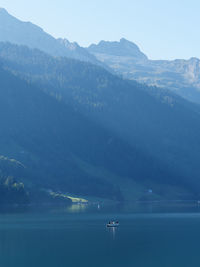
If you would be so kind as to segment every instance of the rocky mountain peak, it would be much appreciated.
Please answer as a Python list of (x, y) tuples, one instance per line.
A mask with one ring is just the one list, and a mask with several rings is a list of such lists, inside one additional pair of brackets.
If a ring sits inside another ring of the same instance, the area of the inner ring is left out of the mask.
[(0, 8), (0, 14), (5, 14), (9, 15), (9, 14), (6, 9), (2, 8)]
[(71, 42), (67, 39), (65, 39), (59, 38), (58, 41), (63, 45), (70, 50), (75, 50), (80, 48), (80, 47), (77, 42)]
[(121, 56), (130, 57), (137, 60), (146, 60), (148, 59), (146, 55), (140, 51), (139, 47), (134, 43), (125, 39), (126, 38), (122, 38), (119, 42), (117, 41), (112, 42), (108, 41), (100, 41), (98, 45), (93, 44), (88, 48), (91, 53), (96, 53), (107, 54), (115, 56)]

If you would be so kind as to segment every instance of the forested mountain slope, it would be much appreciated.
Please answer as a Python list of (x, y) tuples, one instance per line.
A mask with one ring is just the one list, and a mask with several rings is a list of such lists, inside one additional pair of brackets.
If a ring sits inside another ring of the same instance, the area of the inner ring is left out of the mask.
[(160, 168), (155, 168), (152, 159), (143, 154), (136, 148), (134, 148), (117, 136), (113, 131), (106, 129), (96, 122), (80, 114), (80, 112), (50, 96), (34, 86), (30, 85), (9, 73), (1, 69), (0, 74), (0, 111), (1, 133), (0, 132), (1, 153), (5, 157), (13, 158), (23, 166), (18, 170), (13, 170), (8, 166), (3, 165), (6, 172), (20, 181), (24, 183), (27, 190), (31, 192), (35, 188), (73, 193), (122, 200), (124, 197), (115, 179), (123, 179), (123, 177), (138, 178), (144, 179), (148, 173), (152, 172), (158, 177), (161, 173)]
[[(168, 198), (182, 198), (192, 192), (193, 197), (198, 197), (200, 187), (199, 172), (200, 116), (198, 107), (168, 91), (161, 91), (157, 88), (152, 88), (124, 80), (111, 74), (102, 68), (89, 64), (63, 58), (54, 58), (37, 50), (31, 50), (25, 47), (20, 47), (2, 43), (0, 47), (0, 56), (2, 60), (2, 68), (23, 79), (30, 84), (31, 90), (24, 90), (20, 97), (18, 96), (17, 109), (27, 110), (34, 107), (21, 121), (26, 120), (31, 129), (22, 140), (20, 132), (27, 131), (29, 127), (19, 128), (13, 120), (19, 135), (13, 139), (18, 140), (29, 148), (37, 150), (37, 156), (32, 158), (39, 164), (46, 161), (44, 165), (51, 170), (49, 176), (38, 174), (38, 183), (50, 183), (54, 186), (66, 185), (66, 189), (79, 193), (87, 193), (104, 196), (111, 195), (120, 199), (124, 197), (126, 189), (122, 188), (127, 179), (141, 185), (141, 192), (153, 188), (156, 194)], [(24, 101), (23, 95), (28, 92), (40, 94), (32, 102), (33, 97), (27, 96), (30, 102)], [(53, 104), (47, 105), (46, 100)], [(41, 104), (36, 109), (35, 104)], [(23, 158), (26, 162), (27, 155)], [(36, 159), (42, 157), (42, 161)], [(21, 155), (19, 159), (23, 162)]]

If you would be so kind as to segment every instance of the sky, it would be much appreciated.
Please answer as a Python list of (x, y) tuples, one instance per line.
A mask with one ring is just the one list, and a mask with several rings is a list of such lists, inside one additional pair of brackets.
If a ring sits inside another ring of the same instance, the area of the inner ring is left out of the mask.
[(151, 59), (168, 59), (197, 57), (200, 58), (200, 0), (0, 0), (0, 6), (6, 9), (11, 14), (24, 21), (30, 21), (38, 25), (55, 37), (59, 37), (66, 38), (70, 41), (76, 41), (82, 46), (87, 46), (93, 43), (97, 43), (101, 40), (114, 41), (118, 41), (123, 37), (137, 44), (144, 53)]

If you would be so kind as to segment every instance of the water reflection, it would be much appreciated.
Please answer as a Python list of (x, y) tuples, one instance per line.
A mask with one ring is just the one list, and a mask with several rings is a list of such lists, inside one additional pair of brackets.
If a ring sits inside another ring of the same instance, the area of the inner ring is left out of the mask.
[[(0, 206), (0, 214), (11, 214), (15, 213), (19, 214), (28, 213), (41, 213), (46, 212), (57, 213), (61, 212), (68, 213), (97, 213), (101, 214), (105, 213), (109, 214), (114, 214), (119, 212), (122, 214), (130, 213), (134, 214), (143, 213), (147, 214), (154, 213), (200, 213), (200, 201), (176, 201), (178, 202), (170, 201), (165, 202), (141, 202), (125, 203), (109, 204), (103, 203), (73, 204), (69, 206), (30, 206)], [(108, 220), (110, 219), (109, 215)]]
[(108, 231), (110, 234), (113, 240), (115, 240), (117, 228), (115, 227), (107, 227)]
[(71, 206), (67, 207), (66, 211), (70, 212), (71, 213), (76, 213), (85, 212), (87, 210), (88, 206), (89, 205), (83, 204), (72, 204)]

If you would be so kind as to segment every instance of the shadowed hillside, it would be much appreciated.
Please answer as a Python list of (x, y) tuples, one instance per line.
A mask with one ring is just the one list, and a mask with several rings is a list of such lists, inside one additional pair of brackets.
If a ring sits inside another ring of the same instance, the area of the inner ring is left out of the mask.
[[(29, 90), (36, 98), (34, 102), (29, 98), (30, 104), (23, 99), (27, 90), (21, 91), (21, 96), (15, 94), (18, 99), (18, 110), (28, 110), (21, 121), (27, 121), (29, 127), (21, 128), (15, 124), (16, 118), (13, 123), (18, 132), (14, 139), (20, 141), (22, 147), (26, 145), (28, 150), (33, 150), (37, 156), (31, 158), (37, 163), (45, 162), (45, 168), (49, 168), (48, 180), (45, 175), (38, 174), (38, 183), (50, 183), (59, 188), (60, 184), (66, 184), (66, 190), (78, 193), (89, 193), (104, 196), (112, 195), (122, 197), (120, 190), (126, 191), (129, 181), (134, 181), (135, 188), (132, 183), (132, 193), (135, 194), (135, 189), (141, 193), (149, 188), (153, 188), (157, 195), (161, 195), (168, 198), (172, 197), (181, 198), (190, 191), (194, 196), (199, 194), (199, 171), (198, 164), (200, 135), (199, 108), (168, 91), (160, 91), (156, 88), (146, 87), (134, 82), (126, 81), (115, 76), (103, 69), (93, 65), (63, 58), (53, 58), (37, 50), (29, 50), (28, 48), (15, 46), (3, 43), (0, 47), (0, 54), (3, 68), (27, 81), (31, 90)], [(39, 113), (40, 109), (47, 113)], [(126, 188), (122, 188), (123, 180)], [(23, 130), (26, 133), (22, 139)], [(169, 195), (169, 186), (172, 195)], [(35, 104), (40, 105), (37, 109)], [(42, 157), (42, 161), (37, 159)]]
[(110, 130), (106, 130), (99, 124), (75, 111), (72, 107), (63, 103), (48, 95), (34, 86), (30, 85), (5, 71), (1, 69), (0, 74), (0, 100), (1, 142), (1, 154), (13, 158), (23, 166), (20, 171), (14, 170), (10, 171), (9, 166), (3, 168), (11, 175), (22, 181), (30, 192), (33, 188), (49, 189), (65, 192), (111, 198), (112, 199), (123, 199), (124, 197), (120, 190), (119, 183), (124, 177), (144, 179), (148, 173), (155, 176), (160, 176), (163, 171), (161, 167), (155, 167), (155, 162), (150, 158), (142, 154), (138, 149), (134, 148), (120, 138)]

